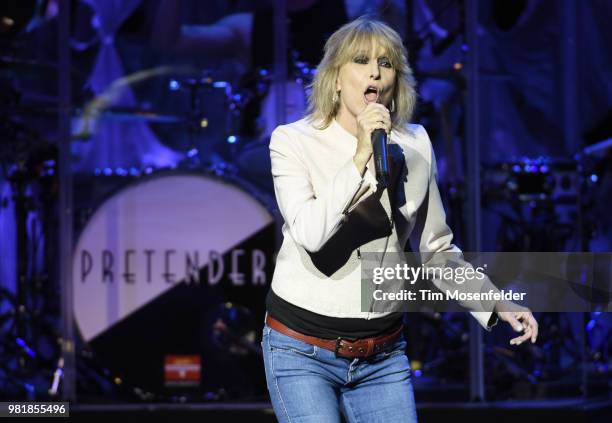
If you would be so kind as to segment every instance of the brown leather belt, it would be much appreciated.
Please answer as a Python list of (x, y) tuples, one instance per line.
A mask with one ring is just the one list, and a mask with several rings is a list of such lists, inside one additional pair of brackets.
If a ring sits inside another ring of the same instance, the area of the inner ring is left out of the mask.
[(322, 348), (335, 352), (336, 356), (341, 356), (347, 358), (365, 358), (371, 355), (388, 349), (402, 333), (403, 329), (403, 324), (396, 330), (391, 333), (374, 337), (362, 338), (354, 341), (346, 340), (341, 338), (333, 339), (325, 339), (307, 335), (301, 333), (293, 330), (274, 318), (268, 313), (266, 318), (266, 322), (269, 327), (279, 332), (291, 337)]

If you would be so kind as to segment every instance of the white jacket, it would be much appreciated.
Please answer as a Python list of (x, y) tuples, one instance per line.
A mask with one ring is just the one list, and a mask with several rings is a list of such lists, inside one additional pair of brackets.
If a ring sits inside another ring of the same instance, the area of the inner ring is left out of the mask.
[[(388, 144), (391, 161), (391, 179), (397, 181), (388, 192), (376, 193), (377, 182), (372, 158), (362, 178), (353, 161), (358, 140), (334, 120), (327, 129), (318, 130), (306, 119), (277, 127), (271, 136), (270, 149), (272, 173), (278, 206), (283, 217), (283, 242), (277, 257), (272, 286), (274, 293), (293, 304), (313, 312), (334, 317), (378, 318), (390, 313), (361, 311), (361, 265), (356, 246), (362, 252), (382, 253), (389, 252), (402, 252), (405, 244), (410, 239), (413, 250), (422, 252), (461, 251), (451, 243), (453, 235), (447, 224), (436, 181), (436, 168), (432, 145), (424, 128), (420, 125), (409, 124), (405, 131), (392, 131)], [(492, 313), (488, 311), (471, 312), (485, 329)], [(362, 233), (363, 222), (375, 222), (370, 235)], [(346, 212), (352, 220), (362, 221), (349, 228)], [(368, 210), (368, 215), (352, 217), (360, 209)], [(388, 231), (389, 215), (394, 219), (393, 229)], [(395, 198), (394, 207), (390, 207), (389, 198)], [(367, 208), (356, 206), (367, 200)]]

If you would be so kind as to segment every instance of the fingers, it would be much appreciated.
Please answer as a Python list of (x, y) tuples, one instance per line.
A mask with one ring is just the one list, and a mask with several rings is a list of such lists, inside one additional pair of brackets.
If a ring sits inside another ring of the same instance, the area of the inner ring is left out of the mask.
[(365, 108), (363, 112), (373, 111), (377, 111), (385, 113), (388, 115), (389, 114), (389, 110), (382, 104), (378, 103), (368, 103)]
[(536, 342), (538, 334), (539, 327), (537, 322), (531, 313), (530, 314), (530, 325), (533, 329), (533, 332), (531, 342), (534, 343)]
[(532, 330), (531, 328), (527, 328), (524, 334), (518, 337), (512, 339), (510, 342), (511, 345), (519, 345), (523, 342), (528, 339), (532, 336)]
[(515, 331), (519, 332), (523, 331), (524, 328), (517, 318), (514, 313), (510, 312), (508, 313), (503, 313), (506, 315), (507, 319), (506, 318), (507, 321), (512, 327)]
[(535, 318), (532, 313), (528, 311), (523, 313), (520, 317), (520, 319), (524, 321), (526, 326), (530, 329), (531, 333), (531, 343), (533, 344), (536, 340), (538, 337), (538, 323)]
[(391, 129), (391, 119), (389, 110), (381, 104), (375, 103), (370, 103), (358, 117), (358, 121), (366, 133), (379, 128), (384, 129), (389, 133)]
[[(512, 339), (509, 344), (515, 345), (519, 345), (528, 339), (530, 339), (532, 343), (536, 342), (539, 330), (537, 321), (529, 309), (525, 307), (519, 306), (513, 303), (503, 304), (503, 305), (506, 310), (511, 306), (515, 311), (496, 311), (500, 319), (509, 323), (515, 331), (520, 332), (525, 331), (522, 335)], [(521, 311), (517, 310), (518, 307)]]
[(358, 130), (357, 136), (358, 140), (358, 144), (357, 151), (362, 153), (366, 152), (371, 154), (372, 150), (371, 137), (372, 132), (376, 129), (383, 129), (388, 135), (391, 131), (391, 120), (389, 111), (382, 104), (374, 103), (369, 103), (363, 111), (357, 116)]
[(383, 117), (376, 117), (371, 120), (363, 122), (361, 125), (365, 133), (371, 133), (375, 129), (379, 129), (379, 128), (383, 129), (387, 132), (389, 132), (391, 128), (391, 121)]
[(520, 320), (523, 321), (523, 325), (525, 328), (525, 333), (518, 337), (511, 340), (509, 344), (515, 345), (519, 345), (528, 339), (530, 339), (532, 343), (535, 343), (538, 333), (538, 324), (534, 317), (530, 311), (526, 311), (517, 313), (516, 320)]

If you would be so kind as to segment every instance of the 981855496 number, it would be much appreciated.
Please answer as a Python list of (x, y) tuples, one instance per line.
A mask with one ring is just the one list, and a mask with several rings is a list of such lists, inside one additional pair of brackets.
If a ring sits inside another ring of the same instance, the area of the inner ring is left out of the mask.
[(69, 417), (69, 402), (0, 402), (0, 417)]

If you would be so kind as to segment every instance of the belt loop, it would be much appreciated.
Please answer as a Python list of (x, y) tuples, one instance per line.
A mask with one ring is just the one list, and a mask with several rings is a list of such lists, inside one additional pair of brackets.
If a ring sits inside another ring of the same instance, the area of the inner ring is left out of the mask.
[(367, 356), (371, 355), (374, 351), (374, 340), (372, 339), (368, 339), (367, 346), (367, 350), (366, 354)]

